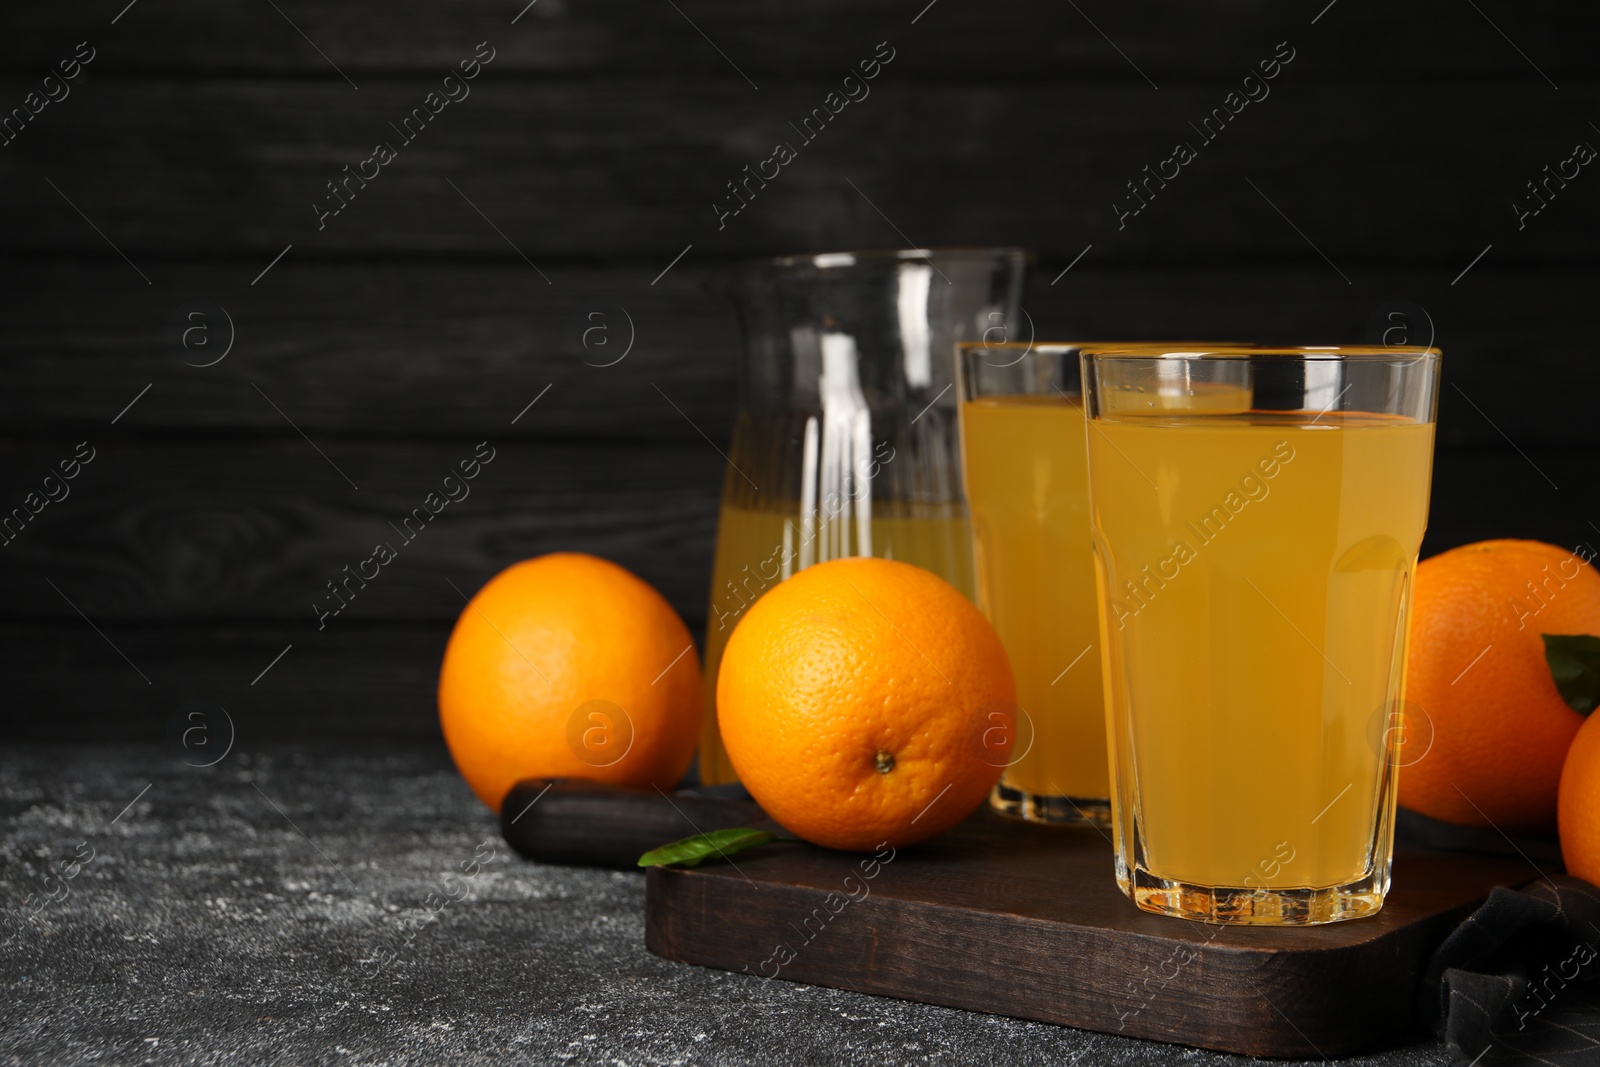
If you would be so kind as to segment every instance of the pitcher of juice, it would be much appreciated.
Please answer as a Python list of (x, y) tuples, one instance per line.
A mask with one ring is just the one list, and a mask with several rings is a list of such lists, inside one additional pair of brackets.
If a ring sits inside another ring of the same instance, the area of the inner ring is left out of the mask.
[(705, 785), (735, 780), (718, 732), (715, 694), (722, 649), (744, 612), (767, 590), (804, 567), (835, 558), (871, 554), (928, 568), (971, 597), (974, 585), (967, 506), (963, 494), (952, 352), (957, 341), (1004, 338), (1015, 329), (1028, 256), (1020, 249), (976, 248), (849, 252), (780, 257), (741, 264), (718, 277), (713, 288), (735, 305), (745, 342), (740, 405), (730, 438), (713, 566), (704, 655), (705, 694), (698, 774)]

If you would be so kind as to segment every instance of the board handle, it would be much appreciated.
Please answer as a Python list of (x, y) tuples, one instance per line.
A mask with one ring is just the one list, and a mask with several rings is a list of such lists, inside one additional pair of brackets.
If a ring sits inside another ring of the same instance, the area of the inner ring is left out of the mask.
[(501, 806), (501, 832), (507, 843), (523, 857), (543, 863), (639, 870), (637, 860), (644, 852), (694, 834), (735, 827), (777, 829), (755, 801), (706, 795), (687, 790), (670, 793), (571, 779), (524, 779), (511, 788)]

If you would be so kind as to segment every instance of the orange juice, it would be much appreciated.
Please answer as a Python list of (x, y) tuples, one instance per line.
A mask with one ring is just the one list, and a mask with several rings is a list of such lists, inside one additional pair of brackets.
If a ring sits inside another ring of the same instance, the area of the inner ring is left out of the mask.
[(1274, 889), (1336, 887), (1362, 877), (1387, 850), (1393, 774), (1381, 740), (1386, 713), (1401, 697), (1407, 606), (1428, 503), (1433, 426), (1399, 416), (1256, 412), (1185, 418), (1182, 414), (1131, 416), (1111, 412), (1089, 424), (1088, 447), (1109, 713), (1119, 768), (1115, 809), (1122, 856), (1133, 856), (1129, 834), (1138, 833), (1144, 869), (1156, 877), (1200, 886)]
[(1033, 728), (1020, 727), (1016, 751), (1023, 754), (1003, 772), (1001, 786), (1031, 797), (1066, 797), (1082, 817), (1093, 814), (1081, 801), (1098, 799), (1102, 810), (1110, 791), (1086, 463), (1085, 420), (1080, 401), (1046, 394), (978, 398), (964, 402), (961, 413), (966, 487), (972, 519), (979, 604), (998, 632), (1011, 660), (1020, 704)]

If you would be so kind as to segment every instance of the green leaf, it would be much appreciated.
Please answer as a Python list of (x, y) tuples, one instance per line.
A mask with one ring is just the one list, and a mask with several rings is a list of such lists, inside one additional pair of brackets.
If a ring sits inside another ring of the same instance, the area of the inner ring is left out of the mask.
[(1587, 715), (1600, 704), (1600, 637), (1585, 634), (1573, 635), (1542, 634), (1547, 662), (1557, 690), (1568, 705), (1576, 712)]
[(723, 856), (778, 840), (777, 835), (767, 831), (744, 828), (730, 828), (691, 836), (659, 847), (643, 854), (638, 861), (638, 866), (644, 867), (676, 864), (689, 867), (697, 866), (702, 860), (712, 856)]

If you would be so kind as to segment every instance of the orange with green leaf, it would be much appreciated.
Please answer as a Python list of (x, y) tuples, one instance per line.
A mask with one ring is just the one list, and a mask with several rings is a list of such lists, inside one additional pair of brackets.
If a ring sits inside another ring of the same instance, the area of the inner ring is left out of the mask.
[(1417, 567), (1408, 657), (1406, 741), (1400, 758), (1399, 799), (1401, 805), (1437, 819), (1465, 825), (1531, 830), (1548, 829), (1555, 821), (1563, 764), (1594, 700), (1595, 645), (1600, 634), (1600, 575), (1588, 561), (1594, 553), (1525, 540), (1494, 540), (1463, 546), (1425, 560)]

